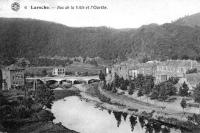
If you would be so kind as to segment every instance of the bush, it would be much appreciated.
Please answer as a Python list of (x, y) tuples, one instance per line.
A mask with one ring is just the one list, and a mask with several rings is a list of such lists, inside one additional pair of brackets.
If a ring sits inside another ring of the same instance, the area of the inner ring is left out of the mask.
[(52, 103), (53, 105), (53, 100), (55, 99), (53, 90), (46, 86), (47, 85), (42, 84), (38, 85), (38, 87), (36, 93), (36, 98), (35, 100), (36, 102), (41, 104), (42, 106), (43, 104), (43, 107), (51, 109)]
[(117, 89), (114, 87), (113, 86), (112, 92), (115, 93), (117, 92)]
[(41, 110), (38, 114), (38, 118), (43, 121), (51, 121), (56, 118), (54, 116), (50, 111), (45, 110)]
[(30, 117), (32, 111), (27, 107), (23, 105), (18, 105), (20, 106), (17, 106), (13, 108), (13, 112), (14, 116), (16, 116), (18, 118), (23, 119), (21, 118), (26, 118)]
[(159, 95), (158, 92), (155, 91), (150, 95), (150, 99), (154, 100), (152, 99), (158, 99)]
[(188, 96), (189, 94), (188, 90), (189, 92), (189, 88), (185, 82), (184, 82), (182, 86), (183, 87), (180, 87), (179, 91), (179, 95), (182, 96)]
[(0, 91), (0, 106), (7, 104), (8, 104), (8, 101), (4, 95), (3, 97), (3, 95)]
[(120, 87), (121, 90), (127, 90), (127, 86), (126, 86), (125, 82), (123, 82)]
[(0, 112), (1, 116), (0, 114), (0, 120), (5, 120), (11, 118), (13, 118), (14, 117), (12, 109), (12, 107), (8, 105), (3, 105), (1, 106), (0, 107)]
[(194, 69), (187, 70), (186, 74), (195, 73), (197, 73), (197, 68), (192, 68)]
[(38, 112), (42, 110), (42, 106), (39, 104), (34, 104), (31, 106), (31, 110), (33, 110), (33, 112)]
[(142, 90), (140, 89), (137, 94), (138, 98), (139, 97), (143, 96)]
[(131, 88), (128, 93), (129, 95), (133, 95), (133, 90)]
[(180, 78), (175, 77), (171, 77), (167, 80), (174, 85), (178, 83), (179, 79)]

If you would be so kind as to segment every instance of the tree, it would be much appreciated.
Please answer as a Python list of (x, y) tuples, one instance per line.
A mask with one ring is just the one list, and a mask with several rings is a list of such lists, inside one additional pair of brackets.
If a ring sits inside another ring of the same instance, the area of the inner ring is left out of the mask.
[(178, 55), (174, 55), (170, 58), (173, 60), (177, 60), (178, 59)]
[(153, 91), (151, 95), (150, 96), (150, 97), (153, 101), (153, 99), (158, 99), (159, 95), (160, 94), (156, 91)]
[(99, 74), (99, 78), (101, 81), (105, 81), (105, 75), (102, 70), (101, 70)]
[(129, 95), (132, 95), (135, 89), (135, 85), (134, 81), (130, 81), (130, 85), (129, 92), (128, 91)]
[(167, 90), (168, 92), (167, 88), (167, 84), (165, 84), (162, 86), (161, 87), (159, 94), (160, 92), (160, 97), (164, 102), (167, 98)]
[(145, 79), (143, 83), (143, 90), (144, 94), (150, 94), (148, 93), (152, 92), (152, 90), (154, 86), (154, 77), (152, 76), (145, 76)]
[(16, 64), (19, 66), (24, 68), (28, 66), (29, 64), (30, 66), (30, 61), (24, 58), (21, 58), (17, 60)]
[(185, 82), (184, 82), (182, 86), (183, 87), (180, 87), (179, 91), (179, 95), (182, 96), (188, 96), (189, 95), (188, 90), (189, 92), (189, 88)]
[(183, 55), (182, 58), (184, 60), (188, 60), (189, 58), (189, 56), (187, 55)]
[(137, 117), (131, 116), (129, 118), (131, 125), (131, 130), (133, 133), (134, 129), (134, 128), (137, 123)]
[(48, 108), (51, 109), (52, 104), (54, 99), (55, 99), (53, 90), (51, 89), (46, 85), (41, 83), (42, 84), (37, 85), (36, 96), (35, 98), (36, 102), (40, 103), (44, 108)]
[(187, 104), (185, 99), (183, 97), (180, 104), (183, 109), (183, 113), (184, 112), (184, 108), (186, 108)]
[(178, 83), (179, 79), (180, 78), (175, 77), (171, 77), (167, 80), (170, 82), (175, 85), (176, 84)]
[(167, 82), (164, 83), (164, 87), (166, 91), (165, 92), (166, 95), (169, 96), (176, 95), (177, 91), (177, 89), (175, 87), (173, 83), (167, 81)]
[(115, 73), (114, 83), (115, 87), (120, 87), (120, 80), (119, 76)]
[(137, 78), (135, 78), (136, 87), (140, 89), (142, 89), (145, 81), (144, 82), (145, 79), (143, 75), (142, 74), (138, 74)]
[(114, 116), (117, 121), (117, 127), (119, 127), (121, 123), (121, 120), (122, 112), (119, 112), (113, 111)]
[(197, 73), (197, 68), (192, 68), (194, 69), (187, 70), (186, 74), (195, 73)]
[[(138, 98), (139, 97), (143, 96), (142, 90), (140, 89), (137, 94)], [(140, 100), (141, 100), (141, 99), (140, 98)]]
[(194, 91), (193, 97), (195, 101), (196, 102), (200, 104), (200, 84), (198, 84)]
[(160, 92), (159, 98), (162, 100), (163, 104), (162, 110), (163, 108), (164, 110), (164, 105), (165, 101), (167, 98), (167, 84), (163, 84), (160, 89), (159, 94)]
[(127, 84), (126, 80), (125, 80), (122, 78), (124, 77), (120, 78), (120, 89), (123, 90), (127, 90)]

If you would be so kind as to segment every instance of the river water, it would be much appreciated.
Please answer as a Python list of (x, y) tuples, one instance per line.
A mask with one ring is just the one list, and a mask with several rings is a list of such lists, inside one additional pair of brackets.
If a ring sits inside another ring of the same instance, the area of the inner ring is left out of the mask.
[(56, 118), (54, 121), (55, 123), (60, 122), (66, 127), (81, 133), (185, 133), (185, 131), (181, 131), (180, 129), (176, 129), (172, 127), (169, 127), (164, 125), (156, 124), (147, 120), (143, 118), (139, 118), (135, 116), (131, 116), (126, 114), (126, 113), (107, 110), (102, 110), (101, 108), (97, 108), (94, 103), (85, 101), (76, 96), (70, 96), (72, 97), (67, 97), (64, 99), (54, 102), (53, 106), (52, 107), (52, 113), (53, 111), (54, 115)]

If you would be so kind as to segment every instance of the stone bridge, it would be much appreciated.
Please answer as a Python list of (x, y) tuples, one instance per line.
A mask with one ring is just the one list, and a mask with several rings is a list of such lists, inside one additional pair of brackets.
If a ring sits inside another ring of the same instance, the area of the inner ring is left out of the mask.
[(39, 80), (45, 83), (45, 84), (49, 81), (54, 81), (59, 83), (59, 84), (64, 81), (65, 82), (71, 82), (73, 84), (76, 82), (74, 81), (84, 82), (88, 84), (90, 82), (88, 81), (95, 80), (99, 80), (99, 77), (97, 76), (79, 76), (81, 77), (77, 76), (66, 76), (62, 77), (29, 77), (25, 79), (27, 80), (31, 81), (30, 80), (34, 81)]

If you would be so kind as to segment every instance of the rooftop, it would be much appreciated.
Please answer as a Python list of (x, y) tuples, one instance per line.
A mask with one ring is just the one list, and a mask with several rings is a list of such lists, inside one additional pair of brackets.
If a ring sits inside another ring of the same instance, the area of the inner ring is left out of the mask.
[(25, 69), (14, 64), (11, 65), (3, 68), (3, 69), (10, 70), (23, 70)]
[(169, 66), (180, 67), (190, 67), (191, 65), (195, 65), (195, 66), (199, 65), (200, 67), (200, 64), (195, 60), (166, 60), (168, 61), (160, 62), (159, 65)]

